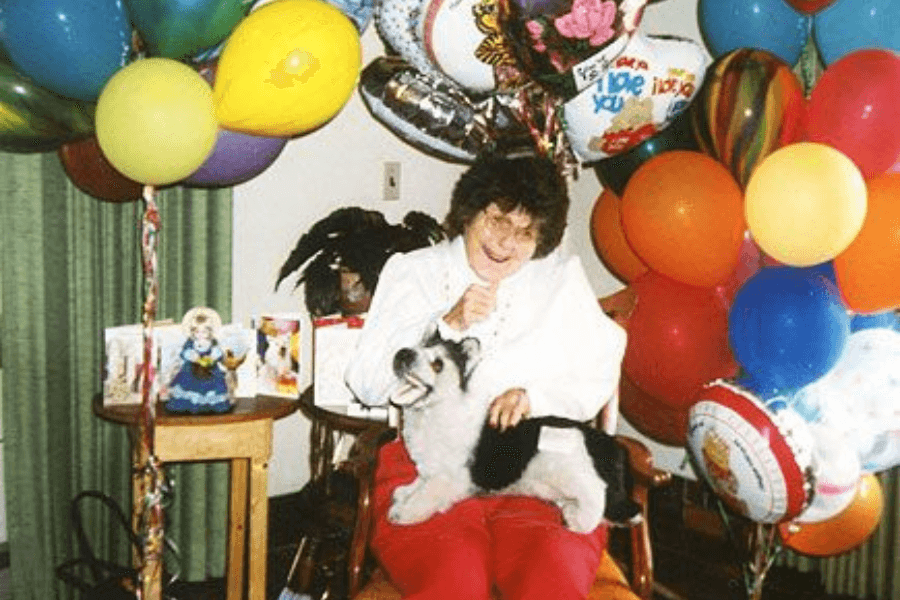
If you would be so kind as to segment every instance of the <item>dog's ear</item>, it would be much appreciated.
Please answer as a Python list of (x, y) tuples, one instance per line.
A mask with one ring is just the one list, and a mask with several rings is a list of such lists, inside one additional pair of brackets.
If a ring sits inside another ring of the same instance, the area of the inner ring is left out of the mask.
[(430, 322), (426, 327), (421, 338), (421, 345), (425, 347), (436, 345), (442, 339), (436, 322)]
[(480, 355), (480, 342), (477, 338), (471, 337), (467, 337), (460, 341), (460, 346), (466, 358), (464, 374), (467, 379), (470, 374), (479, 361)]

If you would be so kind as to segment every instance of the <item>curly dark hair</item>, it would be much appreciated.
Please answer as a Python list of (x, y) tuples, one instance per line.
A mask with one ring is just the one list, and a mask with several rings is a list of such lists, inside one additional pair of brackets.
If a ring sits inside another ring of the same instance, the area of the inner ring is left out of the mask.
[(553, 162), (548, 158), (536, 156), (513, 158), (482, 156), (459, 178), (452, 192), (450, 207), (444, 223), (448, 236), (452, 238), (462, 234), (479, 213), (494, 203), (505, 213), (520, 209), (530, 216), (538, 231), (537, 244), (533, 258), (545, 257), (560, 244), (567, 222), (569, 199), (566, 182)]

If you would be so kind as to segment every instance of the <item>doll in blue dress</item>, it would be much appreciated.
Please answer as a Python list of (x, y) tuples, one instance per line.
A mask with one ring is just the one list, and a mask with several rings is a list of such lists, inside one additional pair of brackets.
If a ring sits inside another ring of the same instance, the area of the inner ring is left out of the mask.
[(169, 399), (165, 408), (172, 412), (203, 413), (223, 413), (231, 409), (232, 405), (229, 398), (225, 367), (223, 361), (225, 355), (217, 339), (217, 333), (221, 327), (221, 320), (217, 313), (210, 308), (198, 307), (188, 311), (182, 322), (187, 338), (180, 353), (182, 364), (169, 386)]

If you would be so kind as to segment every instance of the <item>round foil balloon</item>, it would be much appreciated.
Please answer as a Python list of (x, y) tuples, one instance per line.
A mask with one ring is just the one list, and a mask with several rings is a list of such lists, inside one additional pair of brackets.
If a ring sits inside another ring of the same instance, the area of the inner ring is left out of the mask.
[(881, 484), (875, 476), (870, 474), (861, 478), (849, 506), (835, 516), (820, 522), (804, 523), (793, 522), (778, 524), (778, 532), (785, 546), (799, 553), (815, 557), (830, 557), (845, 553), (865, 543), (875, 531), (881, 520), (884, 506), (884, 496)]
[(374, 19), (375, 27), (382, 41), (417, 71), (433, 80), (440, 81), (447, 79), (446, 75), (432, 61), (425, 49), (422, 29), (418, 26), (428, 3), (424, 0), (381, 0), (375, 4)]
[(625, 151), (658, 134), (679, 114), (684, 111), (696, 94), (702, 82), (707, 60), (702, 48), (691, 40), (672, 37), (654, 37), (636, 33), (628, 41), (627, 45), (605, 61), (603, 70), (593, 71), (579, 85), (580, 92), (562, 106), (566, 134), (574, 152), (585, 162), (597, 161)]
[(862, 472), (860, 462), (855, 447), (840, 429), (823, 423), (809, 423), (809, 429), (813, 439), (813, 470), (815, 477), (814, 491), (808, 507), (795, 520), (799, 522), (812, 522), (821, 521), (832, 517), (846, 508), (854, 498)]
[(804, 510), (810, 501), (813, 483), (812, 458), (812, 440), (805, 422), (790, 409), (768, 410), (756, 396), (736, 385), (722, 380), (707, 384), (698, 394), (696, 403), (690, 408), (687, 448), (697, 468), (721, 499), (736, 512), (756, 522), (776, 523), (794, 518)]
[(805, 113), (805, 99), (801, 84), (788, 65), (771, 53), (753, 48), (741, 48), (723, 55), (710, 67), (691, 112), (696, 137), (702, 149), (726, 166), (741, 186), (745, 186), (751, 174), (760, 161), (774, 150), (799, 138)]

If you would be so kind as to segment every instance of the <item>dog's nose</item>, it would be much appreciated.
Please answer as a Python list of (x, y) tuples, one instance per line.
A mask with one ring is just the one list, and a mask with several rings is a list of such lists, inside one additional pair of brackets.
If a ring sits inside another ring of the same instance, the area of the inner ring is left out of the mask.
[(393, 368), (396, 375), (401, 376), (410, 370), (415, 360), (416, 355), (415, 351), (409, 348), (401, 348), (395, 355), (393, 363)]

